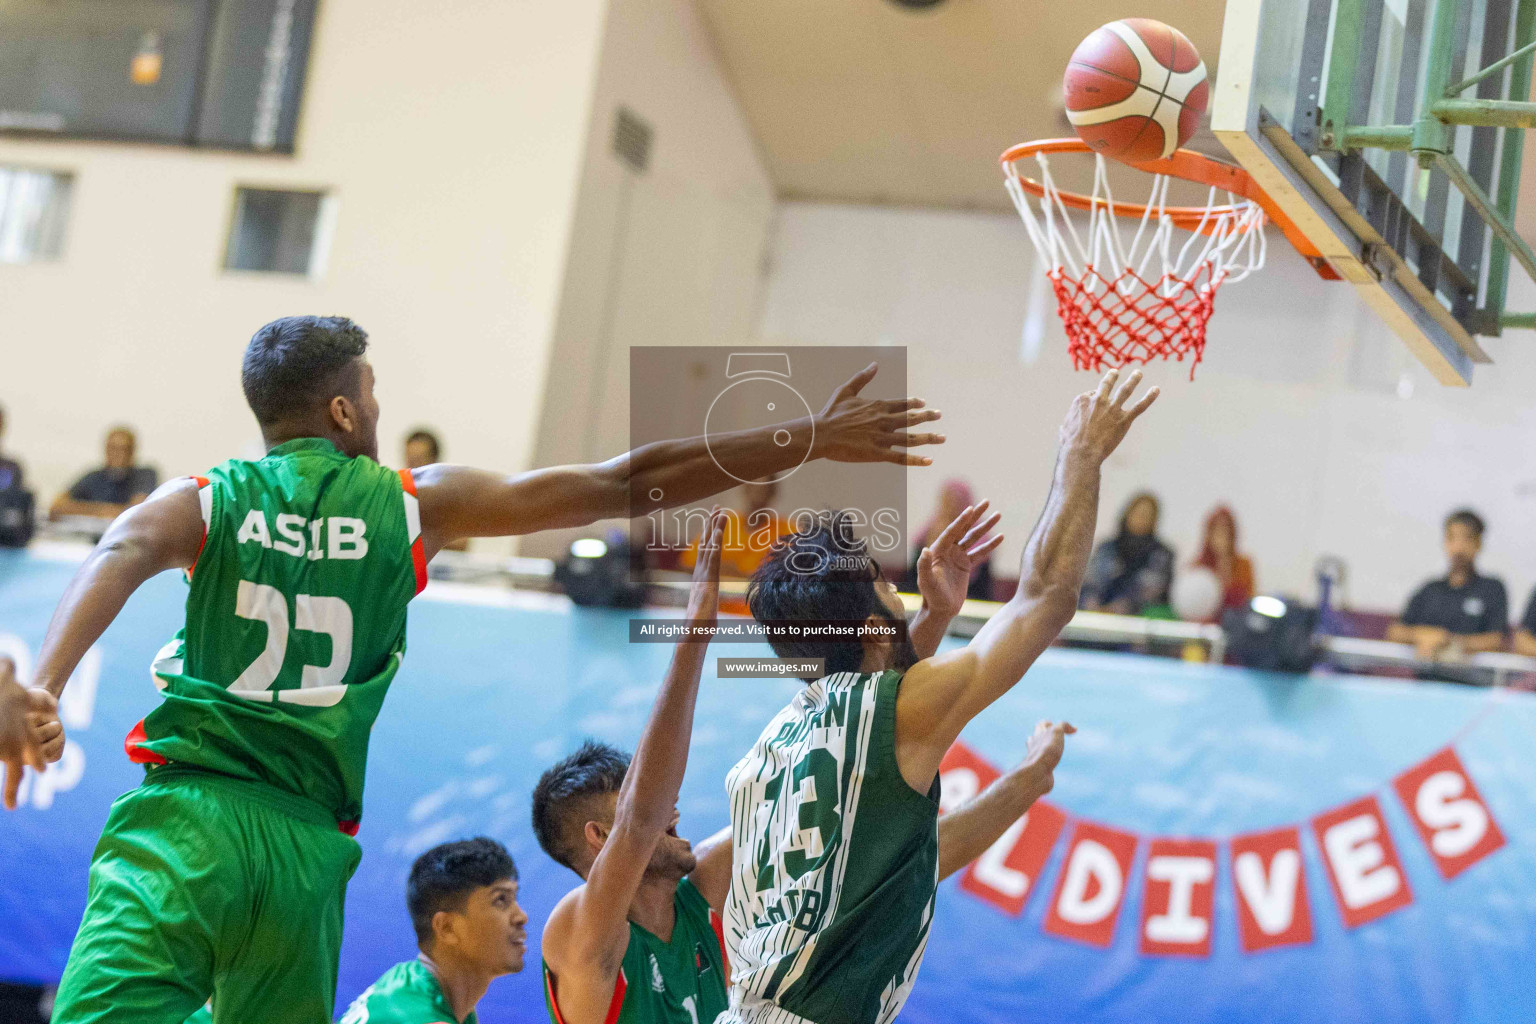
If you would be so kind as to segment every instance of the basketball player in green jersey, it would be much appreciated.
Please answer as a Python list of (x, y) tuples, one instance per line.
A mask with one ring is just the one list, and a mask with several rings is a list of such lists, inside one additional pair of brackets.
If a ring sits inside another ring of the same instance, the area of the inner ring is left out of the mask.
[(528, 917), (517, 903), (518, 877), (514, 862), (502, 844), (484, 837), (441, 844), (416, 859), (407, 881), (407, 905), (418, 940), (419, 957), (397, 964), (355, 999), (339, 1024), (476, 1024), (475, 1007), (494, 978), (523, 970)]
[[(1128, 406), (1141, 375), (1133, 372), (1120, 387), (1112, 370), (1093, 393), (1077, 397), (1065, 420), (1052, 488), (1023, 556), (1017, 590), (965, 647), (921, 660), (912, 646), (874, 638), (858, 643), (805, 639), (773, 642), (781, 657), (825, 657), (826, 676), (810, 682), (769, 725), (727, 778), (732, 820), (732, 874), (725, 916), (725, 935), (733, 969), (731, 1002), (722, 1024), (884, 1024), (896, 1017), (910, 993), (926, 947), (938, 873), (937, 774), (941, 760), (969, 721), (1014, 686), (1072, 618), (1089, 556), (1097, 514), (1101, 466), (1157, 395), (1155, 388)], [(763, 622), (886, 621), (900, 617), (903, 607), (841, 515), (831, 514), (786, 538), (755, 573), (747, 598), (754, 617)]]
[[(404, 653), (406, 604), (426, 583), (426, 562), (450, 540), (569, 527), (697, 500), (735, 484), (713, 457), (758, 476), (790, 469), (799, 452), (774, 442), (773, 428), (649, 445), (602, 464), (552, 468), (511, 476), (440, 464), (398, 474), (376, 463), (378, 414), (365, 332), (343, 318), (293, 317), (262, 327), (245, 351), (241, 382), (269, 450), (264, 459), (227, 461), (204, 476), (173, 481), (116, 520), (66, 590), (43, 643), (32, 690), (0, 686), (0, 760), (7, 768), (5, 803), (13, 807), (22, 763), (58, 755), (63, 736), (46, 734), (59, 720), (49, 708), (80, 660), (142, 583), (163, 570), (182, 569), (191, 577), (185, 627), (153, 664), (162, 703), (129, 734), (129, 757), (147, 766), (144, 784), (115, 802), (93, 858), (86, 911), (58, 992), (53, 1019), (60, 1024), (126, 1019), (154, 1024), (179, 1024), (211, 995), (218, 1022), (259, 1020), (317, 1024), (332, 1016), (345, 887), (360, 855), (352, 834), (360, 817), (368, 733)], [(876, 372), (872, 365), (841, 387), (814, 421), (813, 458), (926, 464), (928, 460), (898, 449), (942, 440), (906, 429), (937, 417), (915, 400), (875, 401), (857, 395)]]
[[(695, 1024), (712, 1021), (728, 1008), (729, 962), (724, 950), (720, 915), (731, 876), (731, 835), (729, 827), (706, 841), (696, 853), (676, 832), (676, 802), (688, 752), (694, 706), (707, 638), (680, 644), (633, 760), (609, 746), (589, 742), (545, 773), (534, 791), (534, 828), (543, 850), (584, 879), (552, 912), (542, 937), (546, 1003), (553, 1024)], [(939, 877), (945, 877), (976, 858), (1050, 788), (1070, 725), (1045, 722), (1036, 731), (1023, 764), (939, 821)], [(924, 655), (932, 654), (964, 600), (972, 566), (1001, 544), (1002, 537), (985, 538), (1000, 517), (981, 518), (985, 503), (941, 533), (919, 559), (919, 582), (925, 603), (913, 625), (914, 646)], [(718, 592), (719, 530), (702, 543), (687, 620), (703, 636), (714, 623)]]

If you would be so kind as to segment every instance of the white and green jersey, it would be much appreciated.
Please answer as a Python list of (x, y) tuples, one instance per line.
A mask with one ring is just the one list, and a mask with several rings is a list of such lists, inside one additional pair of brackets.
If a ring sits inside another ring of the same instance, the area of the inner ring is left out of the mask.
[(926, 946), (937, 883), (937, 779), (926, 795), (913, 790), (902, 777), (895, 756), (895, 712), (900, 673), (838, 673), (809, 684), (778, 714), (727, 777), (733, 844), (733, 874), (725, 915), (725, 935), (732, 968), (731, 1010), (720, 1019), (759, 1024), (883, 1024), (896, 1016), (910, 992)]

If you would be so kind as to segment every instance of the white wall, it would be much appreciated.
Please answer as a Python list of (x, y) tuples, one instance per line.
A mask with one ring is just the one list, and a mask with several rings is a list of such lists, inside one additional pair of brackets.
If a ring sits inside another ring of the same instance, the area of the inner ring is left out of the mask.
[[(245, 156), (158, 147), (0, 140), (0, 161), (74, 171), (75, 189), (64, 258), (58, 263), (0, 267), (0, 401), (9, 409), (7, 447), (22, 456), (44, 500), (99, 457), (106, 424), (120, 420), (139, 427), (142, 455), (168, 475), (191, 472), (248, 449), (259, 438), (238, 386), (239, 357), (252, 331), (274, 317), (298, 313), (348, 314), (371, 332), (382, 407), (382, 457), (397, 460), (402, 432), (420, 421), (440, 427), (452, 459), (515, 469), (529, 464), (590, 110), (605, 3), (600, 0), (462, 0), (446, 6), (401, 0), (329, 0), (321, 6), (296, 157)], [(319, 281), (220, 270), (236, 184), (331, 188), (340, 204), (329, 268)]]
[[(581, 176), (579, 197), (545, 391), (548, 400), (540, 423), (537, 456), (539, 465), (607, 459), (629, 448), (629, 348), (660, 345), (726, 345), (750, 340), (759, 311), (764, 249), (774, 207), (774, 193), (748, 127), (720, 67), (712, 42), (691, 0), (610, 0)], [(621, 104), (651, 125), (655, 133), (648, 169), (636, 174), (612, 153), (614, 112)], [(519, 547), (524, 553), (553, 555), (563, 551), (570, 533), (526, 537)]]
[[(1452, 507), (1470, 503), (1490, 521), (1483, 568), (1505, 578), (1517, 616), (1536, 574), (1536, 475), (1522, 455), (1536, 444), (1536, 409), (1530, 401), (1536, 354), (1529, 332), (1487, 343), (1498, 364), (1479, 368), (1472, 390), (1442, 389), (1429, 378), (1343, 283), (1323, 283), (1275, 236), (1267, 270), (1220, 293), (1205, 357), (1191, 383), (1187, 364), (1157, 365), (1147, 375), (1165, 390), (1106, 471), (1099, 529), (1109, 531), (1130, 492), (1148, 486), (1164, 498), (1164, 534), (1185, 561), (1193, 556), (1204, 515), (1218, 501), (1233, 505), (1262, 587), (1311, 596), (1310, 570), (1319, 553), (1337, 553), (1349, 561), (1353, 605), (1396, 610), (1416, 583), (1441, 572), (1440, 521)], [(1053, 301), (1037, 310), (1047, 326), (1036, 361), (1023, 359), (1021, 337), (1029, 305), (1034, 255), (1016, 216), (784, 202), (778, 209), (759, 336), (762, 343), (905, 345), (909, 350), (910, 390), (944, 411), (949, 442), (932, 470), (914, 470), (909, 479), (910, 515), (920, 525), (931, 511), (938, 483), (952, 475), (965, 478), (1003, 510), (1008, 538), (995, 564), (1011, 573), (1048, 487), (1057, 426), (1073, 394), (1091, 387), (1093, 375), (1071, 371)], [(1536, 288), (1514, 285), (1511, 309), (1536, 305)]]

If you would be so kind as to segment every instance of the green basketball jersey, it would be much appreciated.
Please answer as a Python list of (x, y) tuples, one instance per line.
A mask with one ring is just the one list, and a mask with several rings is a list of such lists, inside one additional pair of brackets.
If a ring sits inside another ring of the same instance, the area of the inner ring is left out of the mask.
[[(686, 878), (679, 882), (674, 903), (676, 919), (670, 943), (631, 922), (630, 937), (605, 1024), (710, 1024), (727, 1006), (728, 976), (720, 920), (691, 881)], [(556, 999), (558, 984), (546, 962), (543, 967), (547, 1010), (554, 1024), (564, 1024)]]
[(760, 1024), (883, 1024), (896, 1016), (908, 996), (925, 951), (937, 885), (937, 779), (926, 795), (913, 791), (900, 774), (895, 751), (896, 701), (901, 674), (837, 673), (805, 686), (727, 776), (732, 818), (733, 876), (725, 911), (725, 937), (734, 971), (729, 1018)]
[(337, 1024), (477, 1024), (476, 1014), (472, 1011), (462, 1022), (458, 1022), (436, 978), (428, 967), (417, 958), (394, 966), (355, 999)]
[(150, 765), (174, 762), (263, 782), (319, 803), (350, 831), (359, 819), (369, 734), (405, 650), (406, 607), (427, 580), (414, 488), (409, 472), (396, 473), (365, 457), (349, 458), (324, 439), (299, 439), (277, 446), (260, 460), (229, 460), (198, 480), (206, 538), (190, 574), (185, 626), (158, 655), (152, 670), (163, 701), (128, 735), (129, 758)]

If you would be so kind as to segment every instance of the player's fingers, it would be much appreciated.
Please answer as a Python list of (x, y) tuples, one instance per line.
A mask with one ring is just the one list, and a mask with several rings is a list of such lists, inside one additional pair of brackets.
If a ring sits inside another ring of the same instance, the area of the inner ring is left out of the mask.
[(1128, 419), (1133, 420), (1138, 417), (1155, 402), (1160, 394), (1160, 388), (1153, 386), (1142, 397), (1127, 410)]
[(999, 534), (991, 538), (982, 544), (978, 546), (968, 549), (968, 554), (973, 560), (985, 557), (993, 552), (1004, 541), (1004, 535)]
[(1070, 722), (1062, 722), (1056, 727), (1065, 734), (1073, 734), (1078, 730)]
[(1101, 400), (1109, 395), (1118, 377), (1119, 373), (1119, 369), (1111, 369), (1102, 377), (1093, 395), (1094, 398)]
[(923, 409), (926, 404), (925, 400), (915, 396), (910, 396), (906, 398), (885, 400), (880, 403), (881, 410), (888, 414), (896, 414)]
[(15, 663), (9, 656), (0, 654), (0, 684), (8, 683), (15, 681)]
[[(988, 533), (997, 526), (1001, 519), (1001, 512), (995, 512), (971, 526), (960, 542), (961, 546), (968, 548), (977, 543)], [(984, 502), (978, 507), (977, 519), (983, 514), (988, 506), (988, 502)]]
[(1113, 407), (1120, 408), (1140, 384), (1144, 374), (1139, 370), (1135, 370), (1122, 382), (1114, 392), (1111, 401)]
[(964, 524), (973, 511), (973, 506), (968, 506), (953, 520), (944, 526), (939, 535), (934, 538), (930, 545), (935, 549), (948, 547), (953, 544), (961, 531), (965, 528)]
[(3, 803), (6, 810), (14, 810), (17, 805), (17, 801), (23, 768), (20, 760), (9, 758), (0, 763), (4, 772), (4, 782)]
[(834, 394), (834, 401), (840, 400), (856, 396), (876, 375), (879, 364), (872, 362), (842, 385)]
[(898, 431), (892, 434), (888, 443), (906, 447), (913, 447), (932, 444), (941, 444), (945, 442), (946, 436), (938, 433)]
[(899, 429), (936, 421), (942, 418), (942, 411), (935, 409), (916, 409), (910, 411), (889, 413), (882, 417), (879, 425), (882, 429), (895, 431)]
[(64, 733), (62, 725), (58, 720), (47, 720), (30, 723), (34, 740), (39, 746), (45, 745)]
[(911, 452), (892, 450), (884, 453), (879, 460), (899, 465), (915, 467), (924, 467), (932, 465), (932, 458)]

